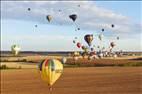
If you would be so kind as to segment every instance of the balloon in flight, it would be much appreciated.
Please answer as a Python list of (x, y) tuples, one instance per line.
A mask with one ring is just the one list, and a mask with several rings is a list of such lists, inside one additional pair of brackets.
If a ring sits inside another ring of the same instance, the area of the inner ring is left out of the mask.
[(119, 37), (117, 37), (117, 40), (119, 40)]
[(73, 39), (73, 43), (76, 43), (75, 39), (74, 41)]
[(104, 29), (102, 29), (102, 32), (104, 32)]
[(32, 9), (30, 8), (26, 9), (29, 11)]
[(77, 37), (74, 38), (77, 39)]
[(41, 77), (50, 87), (58, 80), (61, 75), (63, 71), (63, 65), (59, 60), (53, 59), (45, 59), (40, 66), (41, 72)]
[(35, 27), (38, 27), (38, 25), (35, 25)]
[(77, 30), (80, 30), (80, 28), (77, 28)]
[(51, 15), (47, 15), (46, 18), (48, 21), (49, 23), (52, 19), (52, 16)]
[(91, 44), (93, 40), (93, 35), (88, 34), (84, 36), (84, 40), (86, 41), (89, 46), (91, 46)]
[(81, 47), (81, 43), (78, 42), (77, 45), (78, 49), (79, 48)]
[(114, 24), (112, 24), (111, 26), (113, 29), (114, 25)]
[(112, 48), (116, 45), (115, 44), (114, 42), (111, 42), (110, 45)]
[(73, 22), (75, 22), (77, 18), (77, 15), (75, 14), (73, 14), (68, 16), (70, 17), (68, 18), (72, 19)]
[(84, 46), (82, 46), (82, 50), (85, 50), (86, 47)]
[(103, 35), (104, 34), (99, 34), (98, 39), (99, 37), (100, 41), (102, 41)]

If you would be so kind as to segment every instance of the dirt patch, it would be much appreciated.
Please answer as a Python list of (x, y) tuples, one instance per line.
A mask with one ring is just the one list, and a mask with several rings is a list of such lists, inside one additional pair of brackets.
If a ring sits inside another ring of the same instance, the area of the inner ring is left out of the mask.
[[(65, 68), (63, 74), (58, 81), (54, 84), (52, 94), (141, 94), (142, 92), (142, 78), (142, 67), (109, 67), (101, 68), (103, 67), (98, 68), (96, 67), (92, 67), (90, 68)], [(1, 73), (1, 94), (50, 94), (48, 89), (48, 85), (43, 81), (41, 80), (39, 71), (35, 69), (22, 69), (20, 70), (2, 70)]]

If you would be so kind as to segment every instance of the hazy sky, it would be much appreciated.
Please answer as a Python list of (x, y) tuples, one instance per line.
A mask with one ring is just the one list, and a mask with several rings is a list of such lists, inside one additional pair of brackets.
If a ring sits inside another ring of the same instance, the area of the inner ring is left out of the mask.
[[(83, 1), (46, 1), (1, 1), (1, 38), (2, 50), (10, 50), (11, 44), (19, 44), (22, 50), (31, 51), (65, 51), (82, 50), (77, 48), (75, 44), (72, 42), (75, 37), (78, 37), (78, 41), (83, 45), (87, 45), (84, 40), (84, 35), (89, 34), (94, 34), (94, 39), (92, 43), (96, 46), (100, 45), (100, 42), (98, 38), (98, 34), (100, 34), (103, 27), (105, 30), (103, 34), (103, 38), (102, 45), (108, 48), (111, 41), (115, 42), (117, 46), (113, 49), (116, 50), (139, 51), (142, 51), (142, 17), (141, 19), (142, 2), (140, 1)], [(67, 16), (75, 13), (78, 17), (75, 23)], [(52, 19), (50, 23), (46, 20), (46, 15), (52, 15)], [(80, 27), (80, 31), (75, 31), (76, 27)], [(113, 29), (110, 24), (114, 24), (115, 26)], [(26, 10), (31, 7), (30, 11)], [(36, 29), (35, 25), (39, 25)], [(119, 36), (119, 40), (115, 39)], [(77, 6), (80, 5), (80, 7)], [(61, 10), (61, 12), (58, 11)]]

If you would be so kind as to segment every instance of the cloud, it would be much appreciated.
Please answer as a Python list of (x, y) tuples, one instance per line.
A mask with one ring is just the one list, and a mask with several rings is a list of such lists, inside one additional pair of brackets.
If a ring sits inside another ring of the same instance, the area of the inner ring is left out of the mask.
[[(22, 20), (33, 21), (38, 22), (44, 24), (48, 23), (45, 16), (49, 14), (53, 16), (53, 19), (51, 23), (49, 24), (57, 24), (61, 23), (64, 25), (70, 25), (74, 23), (69, 19), (68, 15), (75, 13), (79, 16), (78, 17), (76, 21), (76, 24), (81, 28), (87, 30), (101, 30), (101, 28), (105, 28), (105, 30), (110, 31), (116, 31), (116, 33), (138, 32), (140, 31), (142, 26), (134, 23), (126, 16), (119, 13), (114, 13), (116, 12), (106, 9), (102, 8), (104, 7), (99, 7), (92, 1), (22, 1), (2, 1), (1, 8), (2, 18), (5, 19), (11, 19)], [(115, 28), (111, 28), (111, 24), (115, 24)], [(31, 11), (28, 11), (27, 8), (31, 8)], [(60, 13), (59, 10), (62, 10)], [(80, 7), (77, 6), (80, 5)]]

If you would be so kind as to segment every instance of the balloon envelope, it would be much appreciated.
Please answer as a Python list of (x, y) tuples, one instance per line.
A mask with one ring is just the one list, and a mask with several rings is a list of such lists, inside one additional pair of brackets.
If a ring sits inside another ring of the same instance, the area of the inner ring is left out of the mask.
[(100, 41), (102, 41), (103, 35), (104, 34), (99, 34), (98, 39), (99, 37)]
[(18, 55), (21, 48), (17, 45), (12, 45), (11, 48), (12, 53), (16, 56), (17, 55)]
[(73, 15), (69, 15), (69, 18), (73, 20), (75, 23), (76, 18), (77, 20), (77, 15), (75, 14), (71, 14)]
[(78, 49), (79, 48), (81, 47), (81, 43), (78, 42), (77, 45)]
[(52, 19), (52, 16), (51, 15), (47, 15), (46, 17), (49, 23)]
[(35, 27), (38, 27), (38, 25), (35, 25)]
[(117, 40), (119, 40), (119, 37), (117, 37)]
[(64, 56), (61, 61), (64, 65), (65, 64), (67, 60)]
[(42, 66), (44, 62), (44, 60), (38, 65), (40, 66), (38, 66), (40, 71), (42, 71)]
[(102, 33), (104, 30), (105, 29), (102, 29)]
[(76, 43), (75, 39), (74, 41), (73, 39), (73, 43)]
[(86, 47), (84, 46), (82, 46), (82, 50), (85, 50)]
[(28, 11), (32, 10), (30, 9), (32, 8), (28, 8)]
[(94, 48), (91, 48), (91, 51), (94, 51)]
[(93, 35), (88, 34), (84, 36), (84, 40), (86, 41), (89, 46), (91, 46), (91, 44), (93, 40)]
[(113, 29), (114, 25), (114, 24), (112, 24), (111, 26)]
[(114, 42), (111, 42), (110, 45), (112, 48), (116, 45), (115, 44)]
[(59, 80), (59, 78), (61, 75), (63, 71), (63, 65), (59, 60), (53, 59), (45, 59), (45, 60), (42, 65), (42, 67), (41, 76), (44, 81), (47, 82), (48, 85), (51, 86), (55, 83), (58, 78)]

